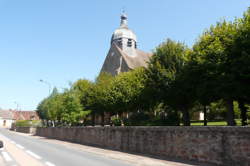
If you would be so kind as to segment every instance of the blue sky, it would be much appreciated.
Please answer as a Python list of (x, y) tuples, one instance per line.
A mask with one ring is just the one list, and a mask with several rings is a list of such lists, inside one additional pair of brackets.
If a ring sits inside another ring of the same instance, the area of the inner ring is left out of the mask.
[(2, 109), (17, 108), (15, 101), (22, 110), (34, 110), (39, 102), (49, 94), (49, 86), (38, 81), (41, 79), (45, 80), (60, 90), (63, 88), (68, 87), (69, 83), (81, 78), (86, 78), (92, 80), (98, 75), (110, 45), (111, 36), (114, 30), (119, 26), (120, 18), (120, 13), (124, 7), (128, 16), (128, 26), (136, 33), (138, 40), (138, 48), (147, 51), (152, 51), (155, 47), (168, 38), (184, 42), (191, 47), (199, 35), (212, 24), (223, 19), (232, 20), (236, 17), (241, 17), (243, 13), (250, 5), (250, 0), (142, 0), (54, 0), (0, 0), (0, 105)]

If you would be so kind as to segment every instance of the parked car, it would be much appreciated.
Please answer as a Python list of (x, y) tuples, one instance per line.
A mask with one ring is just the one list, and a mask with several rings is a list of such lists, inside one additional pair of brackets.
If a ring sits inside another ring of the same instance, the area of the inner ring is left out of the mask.
[(0, 140), (0, 148), (3, 148), (4, 146), (3, 141)]

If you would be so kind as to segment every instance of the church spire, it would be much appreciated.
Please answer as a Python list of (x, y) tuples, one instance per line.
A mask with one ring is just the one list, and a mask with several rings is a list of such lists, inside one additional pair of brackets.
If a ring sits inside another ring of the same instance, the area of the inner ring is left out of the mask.
[(120, 27), (127, 27), (127, 14), (126, 16), (124, 9), (121, 15), (121, 20)]

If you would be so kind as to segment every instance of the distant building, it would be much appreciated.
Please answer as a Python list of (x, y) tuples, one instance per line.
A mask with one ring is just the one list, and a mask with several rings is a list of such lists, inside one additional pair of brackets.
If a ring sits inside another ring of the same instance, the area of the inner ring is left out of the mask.
[(3, 128), (10, 128), (12, 123), (15, 121), (13, 117), (12, 111), (10, 110), (0, 110), (0, 127)]
[(6, 128), (10, 128), (12, 124), (13, 123), (17, 120), (39, 120), (39, 116), (38, 116), (37, 112), (33, 111), (24, 111), (8, 110), (0, 110), (0, 127)]
[(13, 111), (12, 114), (13, 112), (13, 116), (14, 120), (39, 120), (39, 117), (36, 111)]
[(137, 40), (136, 36), (133, 31), (128, 28), (127, 21), (127, 16), (123, 13), (121, 16), (121, 20), (120, 27), (114, 31), (114, 32), (111, 39), (111, 46), (109, 51), (107, 55), (101, 70), (101, 72), (106, 72), (112, 74), (113, 76), (117, 75), (122, 72), (126, 72), (142, 66), (146, 67), (149, 60), (149, 59), (152, 55), (151, 53), (147, 53), (137, 49)]

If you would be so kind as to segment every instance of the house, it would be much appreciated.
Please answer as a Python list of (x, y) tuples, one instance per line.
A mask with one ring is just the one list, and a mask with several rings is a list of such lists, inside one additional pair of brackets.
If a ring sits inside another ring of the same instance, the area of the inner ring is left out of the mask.
[(13, 119), (13, 115), (11, 110), (0, 110), (0, 127), (3, 128), (10, 128), (12, 123), (16, 120)]
[(13, 110), (9, 109), (11, 110), (0, 110), (0, 127), (5, 128), (11, 128), (12, 123), (13, 123), (18, 120), (39, 120), (39, 116), (38, 116), (37, 112), (33, 111), (19, 111)]

